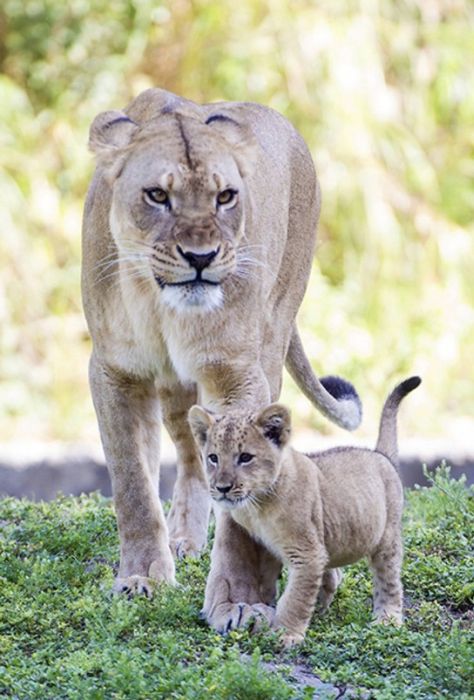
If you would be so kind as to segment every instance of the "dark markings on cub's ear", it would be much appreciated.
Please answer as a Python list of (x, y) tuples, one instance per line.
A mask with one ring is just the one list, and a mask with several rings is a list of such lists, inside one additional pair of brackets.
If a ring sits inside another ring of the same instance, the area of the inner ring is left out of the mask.
[(291, 432), (291, 418), (288, 409), (280, 404), (272, 404), (262, 411), (257, 418), (256, 423), (261, 429), (264, 436), (280, 448), (287, 444), (290, 438)]

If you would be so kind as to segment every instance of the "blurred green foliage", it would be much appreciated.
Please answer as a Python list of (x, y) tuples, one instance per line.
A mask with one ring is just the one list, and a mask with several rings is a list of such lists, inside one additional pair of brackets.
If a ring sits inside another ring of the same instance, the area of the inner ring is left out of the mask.
[[(79, 277), (81, 208), (94, 163), (86, 148), (88, 125), (98, 111), (121, 107), (142, 90), (155, 84), (201, 102), (222, 99), (259, 101), (284, 113), (304, 135), (314, 155), (323, 189), (323, 209), (319, 235), (318, 260), (299, 319), (306, 347), (317, 372), (340, 373), (355, 382), (364, 400), (367, 428), (372, 433), (384, 395), (401, 376), (417, 371), (426, 381), (413, 400), (409, 427), (424, 435), (444, 432), (456, 441), (472, 428), (474, 332), (472, 265), (473, 261), (474, 89), (473, 4), (466, 0), (320, 0), (173, 0), (68, 0), (4, 0), (0, 9), (0, 205), (3, 219), (0, 240), (0, 438), (87, 439), (97, 435), (87, 384), (87, 359), (91, 348), (81, 311)], [(300, 423), (332, 430), (288, 382), (284, 392)]]

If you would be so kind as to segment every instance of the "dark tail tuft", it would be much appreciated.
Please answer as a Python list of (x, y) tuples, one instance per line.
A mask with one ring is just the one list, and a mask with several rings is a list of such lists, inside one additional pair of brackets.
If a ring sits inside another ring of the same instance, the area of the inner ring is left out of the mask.
[(409, 393), (415, 389), (420, 385), (422, 381), (419, 376), (412, 376), (402, 382), (396, 387), (392, 393), (392, 397), (396, 393), (399, 397), (399, 402)]
[(356, 399), (360, 404), (360, 399), (354, 386), (349, 381), (337, 376), (330, 375), (320, 378), (320, 382), (324, 387), (335, 399), (340, 400), (348, 399), (346, 400)]

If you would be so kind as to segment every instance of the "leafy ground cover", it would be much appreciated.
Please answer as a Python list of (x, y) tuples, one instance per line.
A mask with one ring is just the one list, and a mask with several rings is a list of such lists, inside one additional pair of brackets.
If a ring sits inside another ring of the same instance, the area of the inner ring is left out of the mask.
[[(98, 495), (62, 498), (48, 504), (6, 499), (0, 502), (0, 696), (25, 700), (156, 698), (274, 699), (347, 696), (378, 698), (474, 698), (474, 682), (472, 668), (473, 617), (472, 546), (474, 530), (474, 488), (467, 489), (463, 482), (450, 479), (448, 470), (442, 467), (434, 477), (433, 486), (408, 492), (404, 529), (406, 551), (403, 577), (407, 604), (405, 625), (400, 629), (370, 625), (370, 576), (364, 563), (349, 568), (329, 614), (323, 619), (314, 618), (304, 646), (287, 653), (280, 651), (277, 637), (267, 632), (253, 635), (244, 630), (220, 637), (198, 620), (210, 555), (177, 563), (178, 587), (161, 589), (151, 601), (144, 599), (127, 600), (109, 595), (118, 555), (116, 525), (111, 501)], [(295, 668), (314, 674), (332, 686), (318, 691), (291, 676)]]

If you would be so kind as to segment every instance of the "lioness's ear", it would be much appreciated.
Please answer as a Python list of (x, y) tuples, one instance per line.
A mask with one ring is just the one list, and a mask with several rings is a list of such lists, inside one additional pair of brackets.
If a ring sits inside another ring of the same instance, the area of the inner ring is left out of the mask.
[(120, 111), (112, 110), (101, 113), (95, 117), (91, 125), (89, 135), (89, 148), (101, 159), (110, 160), (119, 150), (128, 146), (132, 138), (139, 128), (137, 124), (130, 119), (126, 114)]
[(255, 168), (258, 157), (258, 144), (253, 134), (248, 127), (244, 126), (228, 115), (218, 113), (207, 117), (206, 124), (218, 131), (222, 138), (232, 146), (233, 154), (242, 177), (250, 175)]
[(198, 405), (193, 405), (188, 412), (188, 421), (195, 440), (200, 447), (205, 446), (208, 431), (215, 421), (213, 415)]
[(291, 433), (291, 420), (290, 413), (286, 407), (280, 404), (274, 404), (270, 405), (261, 412), (256, 419), (256, 423), (262, 431), (264, 436), (279, 447), (286, 445), (289, 440)]

